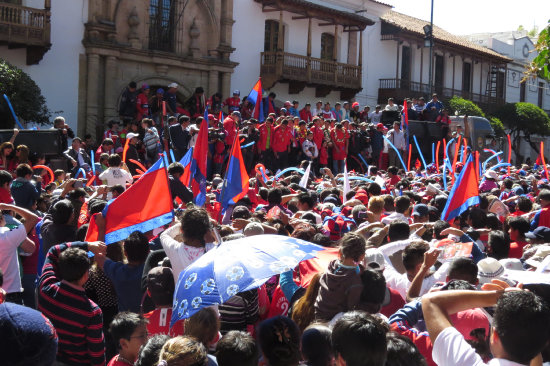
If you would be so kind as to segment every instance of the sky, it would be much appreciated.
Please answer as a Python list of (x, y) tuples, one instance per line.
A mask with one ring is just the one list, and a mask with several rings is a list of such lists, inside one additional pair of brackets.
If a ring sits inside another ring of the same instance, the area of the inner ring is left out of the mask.
[[(550, 18), (550, 0), (434, 0), (434, 24), (453, 34), (460, 35), (489, 32), (499, 32), (516, 30), (520, 24), (530, 31), (535, 23), (542, 30)], [(380, 0), (380, 1), (394, 6), (395, 11), (418, 18), (429, 21), (430, 15), (431, 0)]]

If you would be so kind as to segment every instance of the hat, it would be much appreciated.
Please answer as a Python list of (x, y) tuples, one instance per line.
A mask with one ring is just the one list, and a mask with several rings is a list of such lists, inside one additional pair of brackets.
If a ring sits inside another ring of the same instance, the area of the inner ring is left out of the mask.
[(533, 267), (538, 268), (539, 266), (545, 258), (549, 255), (550, 255), (550, 245), (541, 245), (537, 247), (535, 254), (525, 261), (527, 264)]
[(481, 328), (485, 330), (485, 339), (489, 334), (490, 326), (489, 321), (486, 314), (479, 307), (474, 309), (470, 309), (453, 314), (450, 317), (451, 321), (453, 325), (463, 336), (467, 340), (476, 340), (477, 338), (470, 333), (475, 329)]
[(506, 276), (506, 270), (503, 265), (503, 264), (494, 258), (489, 257), (481, 260), (477, 263), (478, 269), (478, 276), (480, 285), (484, 284), (489, 283), (494, 279), (502, 280), (510, 283)]
[(241, 117), (241, 113), (238, 111), (233, 111), (232, 114), (238, 116), (240, 118)]
[(235, 207), (232, 212), (231, 217), (233, 219), (241, 218), (246, 219), (250, 218), (251, 216), (250, 210), (245, 206), (240, 205)]
[(223, 180), (221, 177), (214, 177), (212, 181), (212, 186), (217, 186), (224, 181)]
[(247, 224), (243, 230), (244, 235), (247, 236), (260, 235), (264, 234), (264, 230), (262, 225), (260, 223), (256, 222), (252, 222)]
[(324, 199), (323, 203), (331, 203), (335, 205), (338, 205), (338, 199), (335, 197), (331, 196), (328, 196)]
[(292, 103), (289, 101), (285, 101), (284, 104), (284, 106), (292, 106)]
[(487, 170), (484, 175), (486, 178), (498, 180), (498, 176), (496, 172), (492, 170)]
[(130, 140), (130, 139), (139, 137), (139, 134), (135, 133), (134, 133), (130, 132), (132, 133), (127, 133), (126, 135), (126, 139)]
[(77, 141), (82, 142), (82, 139), (79, 137), (75, 137), (71, 140), (73, 141)]
[(144, 90), (150, 89), (148, 85), (149, 84), (144, 84), (146, 83), (142, 84), (141, 89)]
[(168, 88), (178, 88), (178, 84), (174, 82), (170, 84), (169, 83)]
[(233, 95), (240, 95), (240, 91), (238, 90), (234, 90), (233, 93)]
[(531, 232), (526, 232), (525, 237), (532, 239), (541, 239), (545, 241), (546, 242), (550, 242), (550, 228), (544, 226), (540, 226), (535, 229), (535, 230)]
[(359, 103), (358, 102), (354, 102), (353, 104), (352, 102), (352, 108), (359, 107)]
[(523, 266), (520, 260), (516, 258), (503, 258), (505, 259), (500, 259), (499, 262), (503, 265), (506, 270), (513, 270), (524, 271)]
[(354, 197), (354, 198), (359, 200), (360, 201), (365, 205), (369, 205), (368, 204), (369, 199), (367, 193), (364, 189), (358, 189), (356, 193)]
[[(157, 299), (157, 301), (161, 299), (171, 298), (173, 295), (175, 289), (175, 285), (173, 273), (170, 267), (154, 267), (148, 272), (146, 280), (148, 290), (151, 295), (151, 299)], [(164, 305), (163, 303), (158, 305)]]
[(164, 89), (160, 88), (156, 90), (156, 93), (159, 94), (164, 94), (165, 90), (164, 92)]
[(50, 321), (40, 312), (25, 306), (7, 302), (0, 305), (0, 334), (2, 334), (2, 342), (0, 342), (0, 351), (2, 355), (2, 364), (9, 365), (28, 365), (49, 366), (55, 362), (58, 343), (58, 337), (54, 327)]
[(412, 215), (415, 216), (427, 216), (429, 213), (429, 209), (427, 205), (425, 204), (416, 204), (414, 207)]
[(384, 128), (384, 125), (381, 123), (379, 123), (376, 125), (377, 129), (380, 128)]
[(218, 119), (212, 114), (208, 114), (208, 120), (211, 121), (209, 120), (213, 120), (217, 122), (218, 122)]
[(385, 268), (385, 262), (384, 257), (381, 251), (377, 248), (370, 248), (366, 250), (365, 255), (364, 263), (365, 267), (372, 269), (377, 270), (383, 271)]

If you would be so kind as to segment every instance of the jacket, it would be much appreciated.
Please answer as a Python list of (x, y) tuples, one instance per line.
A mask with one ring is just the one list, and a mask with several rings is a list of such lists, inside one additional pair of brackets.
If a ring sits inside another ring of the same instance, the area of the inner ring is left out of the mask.
[(333, 260), (330, 263), (326, 272), (320, 277), (320, 289), (314, 305), (315, 317), (317, 319), (329, 321), (336, 315), (341, 312), (346, 312), (356, 309), (359, 304), (360, 297), (363, 287), (362, 282), (360, 277), (361, 267), (357, 267), (351, 268), (340, 264), (339, 260)]
[[(81, 167), (79, 162), (77, 150), (76, 152), (72, 147), (68, 149), (63, 153), (63, 154), (66, 159), (68, 160), (67, 164), (68, 168), (68, 172), (73, 170), (72, 160), (76, 161), (78, 163), (77, 167)], [(81, 148), (79, 151), (85, 163), (89, 165), (91, 168), (91, 160), (89, 156), (84, 149)]]
[(134, 119), (136, 117), (137, 109), (137, 91), (131, 92), (127, 87), (123, 93), (120, 101), (118, 110), (120, 116), (126, 117)]

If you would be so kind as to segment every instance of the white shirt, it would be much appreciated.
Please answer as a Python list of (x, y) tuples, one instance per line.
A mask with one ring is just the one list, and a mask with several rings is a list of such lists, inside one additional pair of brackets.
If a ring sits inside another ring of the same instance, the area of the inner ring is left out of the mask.
[(16, 293), (22, 291), (19, 267), (19, 262), (18, 247), (26, 238), (27, 234), (24, 226), (21, 225), (11, 231), (8, 227), (0, 227), (0, 269), (3, 271), (4, 277), (3, 289), (8, 293)]
[[(318, 155), (318, 150), (316, 144), (312, 141), (306, 139), (303, 143), (302, 146), (303, 152), (310, 158), (316, 158)], [(314, 152), (312, 153), (309, 148), (313, 148), (314, 150)]]
[(126, 183), (132, 183), (133, 179), (130, 173), (123, 169), (116, 167), (117, 168), (110, 167), (99, 175), (99, 179), (106, 181), (108, 186), (110, 187), (121, 184), (124, 188), (126, 185)]
[(381, 111), (377, 113), (375, 112), (370, 112), (368, 116), (373, 124), (375, 124), (380, 123), (382, 114), (382, 111)]
[(432, 357), (434, 362), (439, 365), (468, 366), (481, 366), (485, 365), (494, 366), (524, 366), (524, 365), (504, 359), (495, 358), (486, 364), (470, 345), (465, 340), (458, 330), (453, 327), (447, 327), (438, 336), (433, 344)]
[(409, 223), (409, 218), (405, 216), (405, 215), (401, 213), (394, 212), (389, 215), (383, 218), (381, 221), (383, 224), (388, 225), (392, 222), (395, 221), (400, 220)]
[(184, 271), (187, 267), (204, 254), (216, 246), (212, 243), (206, 243), (205, 247), (203, 248), (188, 246), (183, 242), (179, 242), (176, 238), (177, 235), (181, 234), (181, 224), (178, 223), (164, 231), (161, 235), (160, 238), (161, 243), (171, 263), (175, 282), (177, 283), (180, 272)]
[(395, 147), (399, 150), (406, 150), (406, 144), (404, 135), (403, 131), (399, 130), (400, 131), (396, 131), (393, 129), (389, 131), (388, 130), (387, 136), (386, 136)]

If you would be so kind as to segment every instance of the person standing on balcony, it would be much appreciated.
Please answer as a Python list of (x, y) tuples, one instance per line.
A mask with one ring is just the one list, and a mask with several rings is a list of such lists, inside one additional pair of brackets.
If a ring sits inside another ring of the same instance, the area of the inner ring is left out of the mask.
[(341, 107), (341, 103), (338, 102), (334, 104), (336, 105), (332, 111), (336, 118), (337, 122), (342, 122), (340, 121), (344, 120), (343, 115), (343, 111)]
[(428, 120), (434, 121), (444, 108), (443, 102), (439, 101), (437, 93), (432, 95), (432, 99), (426, 106), (426, 111), (429, 115)]
[(235, 111), (239, 111), (241, 102), (240, 99), (240, 92), (239, 90), (235, 90), (233, 91), (233, 95), (231, 98), (227, 98), (224, 103), (223, 102), (222, 108), (226, 106), (227, 106), (227, 110), (228, 114), (230, 114)]
[(278, 116), (276, 105), (275, 107), (274, 101), (276, 97), (276, 95), (274, 92), (270, 92), (268, 96), (264, 98), (263, 99), (263, 105), (264, 119), (265, 117), (266, 119), (269, 114), (273, 113)]
[(385, 108), (385, 111), (399, 111), (399, 106), (394, 103), (394, 99), (393, 98), (389, 98), (388, 101), (388, 103)]
[[(185, 103), (185, 109), (189, 112), (191, 119), (196, 119), (196, 117), (204, 115), (204, 89), (201, 87), (197, 87), (194, 93)], [(177, 83), (176, 86), (177, 88)], [(174, 106), (175, 108), (175, 103)]]
[[(395, 121), (393, 125), (393, 129), (387, 133), (387, 137), (389, 140), (395, 147), (398, 151), (402, 159), (405, 155), (406, 145), (404, 132), (400, 130), (400, 121)], [(397, 155), (396, 151), (394, 149), (390, 148), (388, 152), (389, 154), (389, 166), (401, 166), (401, 161)]]
[(299, 102), (296, 100), (295, 99), (292, 103), (292, 105), (289, 109), (288, 111), (291, 116), (296, 117), (300, 117), (299, 106)]
[(323, 103), (322, 101), (318, 101), (316, 104), (315, 108), (312, 109), (312, 115), (315, 116), (321, 116), (321, 115), (323, 111), (322, 105), (323, 107)]
[(337, 119), (336, 115), (333, 110), (331, 110), (329, 102), (325, 102), (324, 108), (323, 109), (321, 113), (322, 118), (331, 120), (335, 120)]
[(307, 102), (302, 110), (301, 109), (299, 115), (300, 119), (306, 122), (307, 123), (311, 122), (313, 120), (313, 116), (311, 110), (311, 105), (308, 101), (308, 104)]
[(381, 123), (381, 119), (382, 115), (381, 107), (382, 106), (378, 105), (375, 107), (375, 111), (370, 113), (369, 117), (372, 123), (376, 125), (379, 123)]
[(136, 117), (137, 109), (137, 90), (136, 92), (137, 85), (135, 81), (131, 81), (126, 88), (123, 93), (120, 101), (118, 110), (120, 119), (126, 123), (128, 121), (134, 121)]
[(350, 115), (351, 110), (350, 109), (350, 103), (346, 101), (344, 102), (343, 103), (343, 119), (346, 119), (351, 121), (352, 119)]
[(137, 111), (137, 116), (136, 120), (140, 123), (143, 118), (147, 118), (151, 115), (149, 103), (149, 97), (150, 89), (147, 84), (142, 84), (141, 89), (141, 93), (137, 97), (137, 101), (136, 105)]

